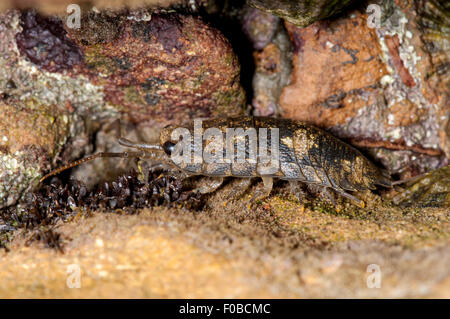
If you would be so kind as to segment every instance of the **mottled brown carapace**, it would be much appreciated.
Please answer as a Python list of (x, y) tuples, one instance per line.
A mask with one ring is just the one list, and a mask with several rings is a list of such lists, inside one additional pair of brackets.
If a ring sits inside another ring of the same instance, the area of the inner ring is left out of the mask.
[[(97, 157), (138, 157), (152, 159), (158, 162), (157, 167), (176, 168), (183, 176), (198, 175), (213, 177), (212, 182), (199, 188), (200, 193), (208, 193), (216, 190), (222, 183), (225, 177), (243, 177), (242, 187), (248, 187), (250, 178), (261, 177), (264, 183), (264, 189), (261, 194), (254, 194), (259, 199), (266, 197), (270, 194), (274, 178), (288, 180), (295, 190), (298, 182), (313, 184), (331, 189), (364, 207), (364, 202), (347, 192), (362, 191), (376, 188), (376, 184), (390, 188), (392, 184), (389, 174), (372, 163), (357, 150), (326, 132), (307, 123), (292, 120), (261, 117), (237, 117), (235, 118), (223, 118), (207, 120), (191, 124), (184, 127), (168, 126), (161, 131), (159, 145), (133, 143), (124, 139), (118, 139), (121, 145), (134, 148), (140, 151), (125, 153), (100, 153), (66, 166), (43, 177), (44, 179), (61, 171)], [(268, 163), (262, 163), (262, 156), (260, 139), (261, 129), (265, 129), (265, 154), (270, 157), (274, 152), (273, 144), (277, 145), (276, 158), (276, 169), (269, 172), (260, 169)], [(234, 146), (230, 161), (207, 161), (203, 154), (209, 150), (223, 154), (225, 160), (230, 143)], [(187, 147), (190, 161), (175, 162), (173, 155), (176, 145), (182, 140)], [(250, 161), (251, 147), (255, 146), (251, 141), (251, 137), (257, 140), (255, 161)], [(215, 137), (205, 134), (210, 129), (214, 129), (219, 133)], [(243, 151), (245, 161), (236, 160), (239, 150)], [(176, 129), (183, 129), (189, 138), (182, 138)], [(199, 161), (195, 161), (195, 154), (198, 149), (203, 153)], [(235, 132), (231, 139), (227, 137), (231, 128)], [(245, 134), (236, 134), (238, 128)], [(276, 135), (272, 135), (271, 131), (277, 131)], [(248, 132), (256, 132), (252, 135)]]
[[(223, 141), (226, 140), (227, 129), (234, 129), (241, 128), (245, 131), (253, 128), (257, 134), (256, 138), (259, 142), (259, 129), (265, 128), (269, 131), (274, 128), (278, 129), (279, 161), (278, 171), (270, 174), (262, 174), (259, 169), (260, 162), (259, 149), (256, 163), (247, 162), (242, 164), (234, 160), (230, 163), (208, 163), (204, 161), (200, 163), (183, 163), (177, 166), (184, 172), (220, 178), (229, 176), (246, 178), (259, 177), (263, 179), (266, 189), (266, 194), (270, 193), (273, 178), (283, 179), (294, 183), (298, 182), (309, 183), (333, 189), (337, 192), (363, 205), (360, 200), (347, 193), (347, 191), (361, 191), (369, 189), (375, 189), (377, 185), (391, 187), (391, 181), (389, 175), (383, 170), (378, 168), (356, 149), (322, 130), (307, 123), (286, 119), (279, 119), (263, 117), (238, 117), (207, 120), (202, 122), (203, 133), (210, 128), (217, 128), (223, 132)], [(164, 146), (169, 144), (173, 145), (178, 142), (170, 138), (175, 127), (171, 126), (164, 129), (161, 134), (160, 144)], [(186, 127), (191, 133), (191, 149), (195, 149), (194, 142), (194, 126)], [(210, 139), (204, 139), (202, 143), (202, 150), (206, 149), (210, 143), (216, 143)], [(270, 156), (271, 134), (267, 132), (267, 151)], [(246, 139), (245, 144), (245, 154), (249, 154), (250, 143)], [(234, 136), (233, 144), (237, 146), (237, 140), (243, 136)], [(223, 142), (224, 147), (223, 151), (225, 156), (227, 143)], [(170, 149), (165, 151), (170, 154)], [(214, 189), (218, 187), (215, 183)]]

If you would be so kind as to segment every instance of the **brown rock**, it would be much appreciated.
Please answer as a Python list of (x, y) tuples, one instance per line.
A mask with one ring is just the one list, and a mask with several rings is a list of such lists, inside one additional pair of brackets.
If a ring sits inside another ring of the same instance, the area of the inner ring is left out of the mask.
[(256, 69), (252, 80), (253, 93), (252, 106), (254, 115), (263, 116), (280, 115), (280, 109), (278, 102), (279, 97), (284, 86), (288, 83), (291, 72), (291, 54), (292, 48), (287, 34), (284, 28), (281, 26), (280, 19), (274, 16), (256, 9), (248, 8), (244, 14), (242, 27), (256, 51), (253, 54)]
[[(139, 21), (128, 19), (126, 15), (115, 16), (114, 24), (107, 27), (113, 31), (105, 33), (105, 37), (101, 38), (93, 36), (98, 33), (92, 26), (98, 21), (94, 13), (87, 17), (90, 23), (81, 24), (87, 27), (78, 31), (68, 29), (69, 35), (82, 49), (85, 55), (85, 63), (74, 68), (73, 75), (86, 75), (94, 84), (104, 87), (105, 101), (130, 116), (133, 122), (147, 122), (158, 127), (173, 123), (177, 124), (196, 117), (208, 117), (237, 115), (242, 111), (245, 97), (239, 82), (239, 65), (230, 45), (220, 32), (210, 27), (198, 18), (176, 14), (163, 14), (153, 13), (143, 20)], [(99, 26), (101, 30), (104, 23)]]
[[(430, 53), (423, 49), (429, 46), (422, 35), (427, 34), (420, 25), (423, 14), (412, 6), (393, 4), (392, 13), (380, 27), (371, 29), (367, 24), (367, 16), (357, 11), (335, 20), (317, 22), (306, 28), (302, 29), (286, 23), (294, 50), (293, 65), (294, 69), (290, 84), (284, 89), (280, 99), (283, 116), (310, 122), (330, 130), (339, 137), (347, 139), (357, 146), (383, 148), (391, 152), (372, 152), (376, 158), (387, 164), (391, 171), (408, 175), (420, 173), (446, 164), (449, 159), (439, 158), (444, 152), (448, 153), (449, 145), (447, 122), (449, 117), (448, 91), (445, 87), (446, 72), (437, 72), (443, 68), (435, 63), (436, 57), (430, 59)], [(418, 161), (419, 155), (425, 155), (429, 158)], [(393, 164), (401, 161), (404, 165), (400, 167)], [(409, 152), (406, 160), (404, 150)]]
[(266, 12), (277, 15), (289, 22), (300, 27), (305, 27), (318, 20), (330, 17), (342, 11), (345, 7), (350, 5), (354, 1), (350, 0), (331, 1), (329, 0), (280, 0), (276, 1), (268, 0), (247, 0), (248, 4)]
[(260, 50), (270, 43), (274, 36), (278, 28), (280, 23), (280, 19), (275, 16), (260, 10), (253, 8), (244, 8), (245, 12), (243, 16), (242, 27), (244, 32), (252, 43), (253, 47), (257, 50)]
[[(294, 48), (294, 68), (290, 85), (285, 88), (280, 98), (280, 103), (285, 117), (306, 120), (320, 124), (326, 123), (327, 119), (339, 116), (338, 124), (354, 114), (354, 105), (345, 105), (344, 99), (358, 95), (356, 91), (360, 89), (374, 87), (387, 72), (379, 57), (381, 52), (374, 30), (368, 28), (364, 15), (358, 15), (349, 19), (340, 19), (333, 23), (329, 24), (317, 22), (309, 27), (302, 29), (286, 23)], [(311, 111), (310, 106), (315, 106), (316, 111)], [(323, 116), (325, 111), (329, 116)]]
[[(73, 111), (87, 109), (99, 104), (94, 86), (85, 85), (82, 80), (72, 79), (64, 75), (56, 76), (40, 69), (21, 54), (17, 44), (17, 35), (22, 30), (20, 22), (21, 15), (16, 11), (10, 11), (4, 14), (0, 14), (0, 106), (2, 111), (0, 117), (0, 207), (13, 205), (22, 198), (26, 191), (36, 186), (39, 179), (52, 165), (57, 165), (57, 159), (68, 161), (84, 153), (87, 140), (84, 135), (85, 129), (84, 121)], [(42, 61), (43, 65), (50, 66), (51, 62), (47, 63), (44, 55), (36, 55), (38, 61)], [(41, 41), (39, 47), (45, 52), (49, 47), (43, 46)], [(32, 37), (28, 37), (25, 41), (27, 45)], [(63, 153), (64, 146), (69, 151)], [(51, 41), (57, 39), (52, 36)]]
[(6, 102), (0, 100), (0, 119), (0, 208), (14, 204), (23, 197), (24, 193), (36, 184), (42, 173), (49, 165), (52, 160), (59, 152), (70, 135), (70, 117), (61, 113), (53, 106), (40, 105), (32, 100), (16, 103), (11, 101)]

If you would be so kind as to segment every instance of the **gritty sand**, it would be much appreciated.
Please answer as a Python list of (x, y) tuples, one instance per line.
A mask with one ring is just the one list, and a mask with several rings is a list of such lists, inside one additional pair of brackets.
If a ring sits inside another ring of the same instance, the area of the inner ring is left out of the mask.
[[(251, 206), (249, 194), (230, 202), (226, 200), (226, 192), (234, 187), (232, 182), (211, 197), (202, 213), (175, 208), (154, 207), (129, 213), (111, 212), (93, 212), (91, 217), (80, 214), (67, 223), (61, 223), (57, 229), (62, 235), (64, 253), (48, 248), (41, 241), (26, 245), (28, 233), (17, 231), (9, 245), (10, 252), (0, 252), (0, 298), (238, 298), (320, 298), (375, 297), (400, 298), (407, 297), (450, 298), (449, 210), (434, 208), (412, 209), (389, 208), (374, 194), (365, 194), (373, 199), (371, 205), (363, 210), (346, 203), (339, 212), (327, 206), (314, 205), (309, 202), (301, 203), (282, 189), (278, 189), (269, 199)], [(81, 288), (69, 288), (67, 282), (73, 274), (67, 272), (68, 265), (79, 265)], [(372, 273), (367, 268), (380, 270), (381, 288), (368, 288), (367, 281)]]

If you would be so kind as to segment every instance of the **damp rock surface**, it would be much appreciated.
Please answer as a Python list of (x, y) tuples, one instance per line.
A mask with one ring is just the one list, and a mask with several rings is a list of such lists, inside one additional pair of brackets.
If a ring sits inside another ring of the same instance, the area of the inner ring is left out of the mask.
[(104, 16), (90, 15), (86, 18), (90, 23), (84, 23), (85, 29), (69, 31), (69, 37), (79, 44), (85, 55), (85, 65), (74, 67), (73, 73), (87, 76), (93, 84), (103, 87), (105, 103), (112, 105), (125, 115), (129, 116), (134, 123), (145, 122), (152, 126), (162, 127), (168, 124), (178, 124), (196, 117), (210, 117), (238, 115), (242, 113), (245, 100), (245, 96), (239, 82), (240, 65), (229, 43), (221, 33), (196, 17), (174, 13), (150, 13), (145, 17), (132, 19), (132, 14), (115, 15), (111, 32), (106, 32), (103, 38), (95, 38), (96, 28), (90, 28), (97, 21), (105, 21)]
[(243, 17), (243, 21), (242, 28), (251, 42), (255, 50), (253, 54), (255, 69), (252, 82), (253, 93), (252, 106), (252, 114), (258, 116), (280, 116), (281, 110), (278, 101), (283, 88), (288, 84), (292, 69), (291, 63), (292, 55), (292, 46), (286, 31), (282, 25), (282, 21), (277, 17), (254, 8), (247, 8)]
[(428, 173), (423, 176), (419, 176), (418, 178), (414, 178), (410, 181), (406, 182), (403, 190), (393, 198), (394, 203), (404, 207), (441, 207), (450, 209), (450, 166), (446, 166)]
[[(429, 37), (423, 37), (426, 14), (411, 4), (392, 4), (391, 15), (386, 16), (379, 27), (372, 28), (367, 22), (368, 16), (359, 10), (349, 12), (336, 19), (319, 21), (305, 28), (300, 28), (286, 21), (286, 25), (293, 47), (294, 54), (292, 59), (293, 67), (290, 84), (284, 88), (279, 100), (283, 116), (313, 123), (358, 146), (365, 148), (383, 148), (389, 150), (389, 154), (373, 152), (374, 157), (394, 173), (406, 176), (412, 176), (448, 164), (448, 85), (448, 72), (432, 61), (434, 54), (427, 50), (427, 42), (431, 41)], [(398, 162), (409, 151), (409, 157), (402, 167), (397, 168), (390, 164)], [(432, 14), (445, 16), (436, 6)], [(440, 51), (444, 60), (447, 53)], [(427, 160), (417, 160), (425, 156)], [(442, 37), (446, 37), (444, 30)]]

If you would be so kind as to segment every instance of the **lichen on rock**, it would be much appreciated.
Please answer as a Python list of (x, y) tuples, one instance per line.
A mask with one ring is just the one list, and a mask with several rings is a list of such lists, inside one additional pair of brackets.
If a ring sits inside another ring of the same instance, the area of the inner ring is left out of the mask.
[[(302, 29), (286, 23), (294, 49), (293, 63), (294, 67), (290, 85), (285, 88), (280, 98), (280, 103), (284, 116), (310, 122), (327, 129), (358, 146), (373, 148), (381, 147), (389, 150), (391, 159), (383, 161), (387, 163), (395, 163), (403, 155), (397, 151), (409, 151), (414, 153), (429, 156), (429, 160), (414, 163), (413, 155), (404, 167), (397, 169), (393, 166), (388, 167), (392, 173), (404, 174), (405, 177), (436, 168), (433, 157), (445, 157), (448, 141), (445, 137), (448, 117), (448, 90), (441, 87), (431, 85), (429, 74), (435, 67), (428, 62), (428, 53), (422, 49), (423, 44), (414, 6), (392, 4), (391, 14), (387, 15), (379, 27), (371, 28), (367, 23), (367, 15), (358, 11), (354, 11), (337, 19), (317, 22), (306, 28)], [(447, 160), (437, 160), (444, 166)]]
[(91, 82), (104, 88), (105, 102), (114, 106), (122, 113), (129, 116), (134, 123), (147, 122), (152, 126), (161, 127), (171, 123), (180, 123), (190, 118), (238, 115), (242, 112), (245, 100), (245, 96), (239, 82), (239, 64), (228, 42), (219, 31), (215, 30), (198, 18), (192, 16), (173, 13), (164, 13), (150, 12), (148, 18), (143, 20), (130, 19), (126, 12), (115, 16), (115, 34), (108, 34), (100, 39), (94, 37), (95, 29), (89, 28), (97, 19), (95, 13), (85, 17), (90, 21), (80, 30), (75, 31), (69, 30), (69, 37), (79, 45), (85, 54), (85, 65), (74, 67), (74, 74), (82, 74), (87, 76)]

